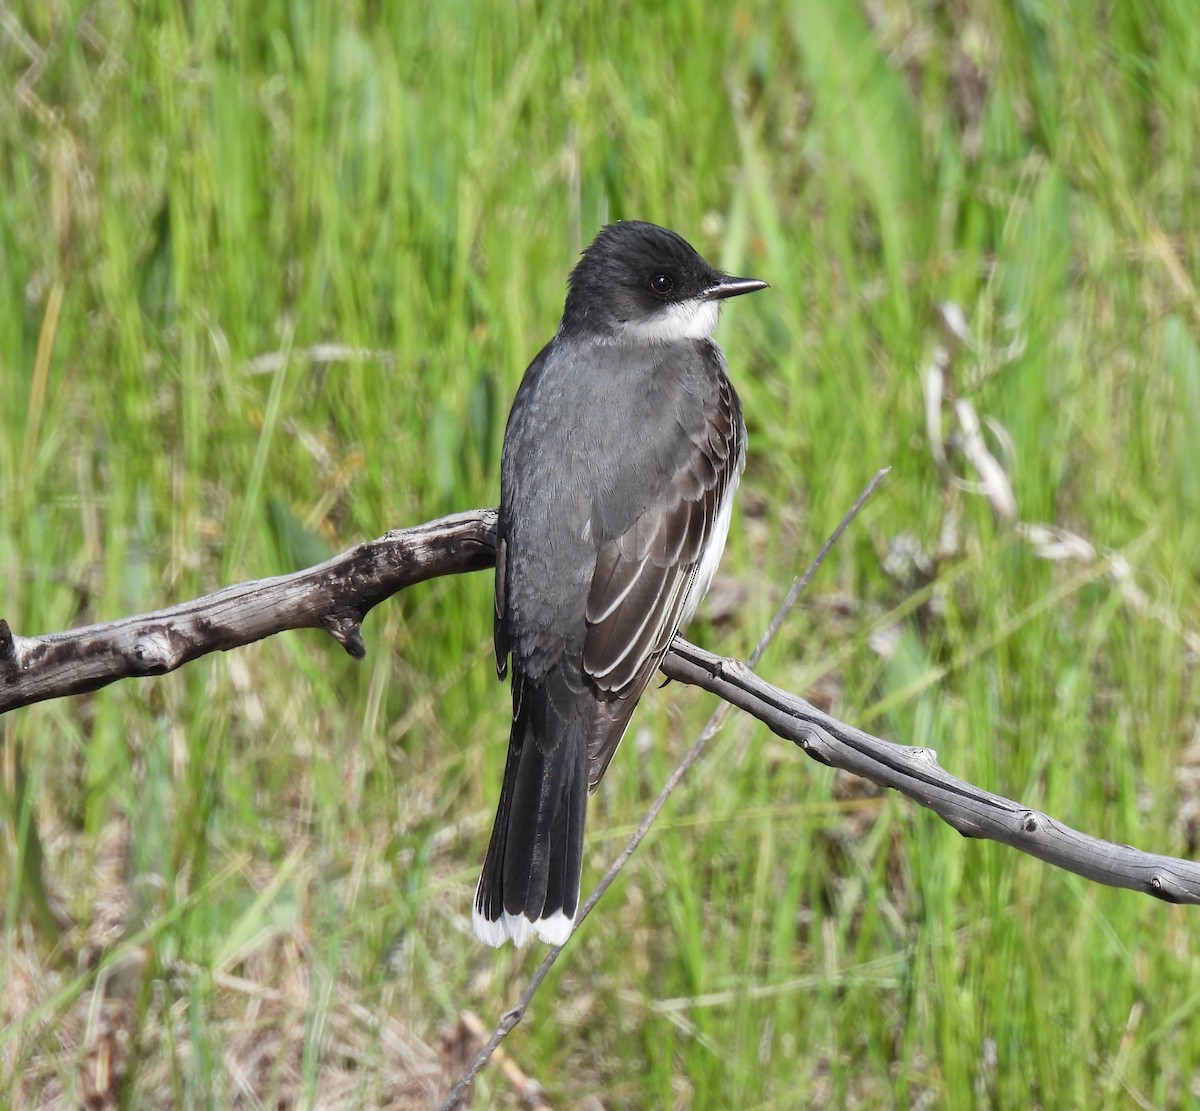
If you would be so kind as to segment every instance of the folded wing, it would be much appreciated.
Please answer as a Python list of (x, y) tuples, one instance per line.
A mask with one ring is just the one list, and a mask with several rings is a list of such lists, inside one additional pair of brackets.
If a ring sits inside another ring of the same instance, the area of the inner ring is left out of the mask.
[(744, 457), (744, 432), (740, 404), (729, 382), (722, 377), (720, 388), (691, 451), (672, 478), (662, 498), (642, 513), (625, 533), (600, 547), (586, 609), (588, 627), (584, 649), (584, 670), (603, 699), (603, 712), (599, 713), (588, 744), (589, 788), (596, 788), (621, 739), (637, 701), (654, 674), (684, 616), (690, 614), (725, 541), (732, 498)]

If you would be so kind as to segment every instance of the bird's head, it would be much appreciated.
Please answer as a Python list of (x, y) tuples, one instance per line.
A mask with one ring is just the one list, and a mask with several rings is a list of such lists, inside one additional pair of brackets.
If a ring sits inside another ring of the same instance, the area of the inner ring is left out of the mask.
[(653, 224), (637, 221), (622, 221), (605, 226), (584, 253), (571, 274), (561, 332), (604, 340), (662, 343), (711, 338), (718, 320), (720, 305), (723, 299), (766, 288), (766, 281), (729, 276), (713, 268), (679, 234)]

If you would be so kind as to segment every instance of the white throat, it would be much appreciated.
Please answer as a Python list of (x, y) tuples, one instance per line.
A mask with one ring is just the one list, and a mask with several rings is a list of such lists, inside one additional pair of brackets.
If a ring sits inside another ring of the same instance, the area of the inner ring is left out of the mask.
[(695, 298), (691, 300), (664, 306), (649, 318), (635, 321), (626, 321), (618, 333), (618, 338), (635, 340), (648, 343), (667, 343), (685, 340), (699, 340), (712, 338), (719, 318), (720, 306), (718, 301)]

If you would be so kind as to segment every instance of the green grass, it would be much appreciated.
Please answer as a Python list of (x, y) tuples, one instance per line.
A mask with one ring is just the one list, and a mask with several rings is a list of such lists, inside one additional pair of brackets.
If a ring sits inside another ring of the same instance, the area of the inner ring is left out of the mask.
[[(777, 685), (825, 696), (842, 719), (937, 751), (947, 769), (1093, 833), (1168, 854), (1194, 854), (1200, 553), (1200, 191), (1200, 28), (1188, 0), (870, 4), (620, 5), (255, 3), (37, 4), (25, 0), (0, 28), (0, 321), (0, 614), (24, 634), (139, 613), (237, 580), (287, 571), (386, 530), (495, 501), (502, 425), (522, 370), (556, 326), (568, 268), (603, 221), (636, 216), (676, 227), (718, 264), (769, 279), (772, 291), (732, 306), (720, 331), (752, 430), (750, 460), (724, 570), (745, 589), (737, 618), (693, 632), (717, 652), (744, 657), (790, 582), (877, 467), (892, 477), (828, 563), (759, 670)], [(465, 1008), (491, 1020), (510, 1004), (541, 954), (484, 951), (469, 933), (469, 908), (501, 773), (509, 707), (490, 663), (490, 576), (417, 587), (371, 614), (362, 664), (317, 632), (287, 635), (156, 678), (27, 709), (4, 718), (0, 1104), (79, 1103), (104, 1051), (124, 1106), (419, 1106), (437, 1066), (437, 1034)], [(789, 1107), (1191, 1108), (1200, 1102), (1200, 925), (1197, 912), (1093, 885), (998, 846), (965, 841), (931, 815), (809, 763), (752, 721), (735, 716), (564, 957), (506, 1048), (559, 1107)], [(973, 493), (939, 476), (926, 441), (920, 373), (939, 337), (934, 308), (960, 304), (977, 340), (956, 362), (957, 388), (1012, 441), (1010, 475), (1023, 521), (1056, 523), (1126, 557), (1136, 597), (1094, 566), (1043, 561)], [(674, 686), (649, 696), (591, 809), (586, 885), (597, 877), (712, 707), (708, 696)], [(932, 590), (888, 579), (881, 559), (902, 532), (933, 553), (950, 514), (959, 528)], [(516, 1106), (499, 1070), (480, 1079), (480, 1105)], [(327, 362), (307, 358), (318, 343), (377, 353)], [(275, 353), (284, 369), (255, 373), (251, 360)]]

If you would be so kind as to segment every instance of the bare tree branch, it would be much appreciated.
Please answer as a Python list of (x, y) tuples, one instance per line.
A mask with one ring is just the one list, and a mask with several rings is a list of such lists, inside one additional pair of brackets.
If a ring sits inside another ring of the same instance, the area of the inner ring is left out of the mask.
[[(441, 575), (484, 569), (494, 564), (495, 511), (479, 509), (389, 533), (306, 571), (230, 586), (208, 596), (153, 613), (42, 636), (18, 636), (0, 619), (0, 713), (31, 703), (93, 690), (124, 678), (162, 674), (213, 651), (231, 649), (289, 629), (312, 627), (328, 630), (355, 658), (364, 655), (360, 623), (372, 607), (405, 587)], [(677, 637), (661, 668), (668, 677), (703, 688), (760, 719), (778, 735), (796, 743), (812, 758), (897, 790), (930, 809), (966, 836), (992, 839), (1106, 885), (1129, 888), (1171, 902), (1200, 904), (1200, 864), (1154, 854), (1082, 834), (1039, 812), (955, 778), (940, 767), (932, 750), (885, 742), (821, 712), (802, 699), (766, 683), (741, 663), (711, 655)]]
[(1150, 853), (1081, 833), (1043, 813), (952, 776), (938, 764), (935, 750), (886, 742), (826, 714), (799, 697), (766, 683), (741, 663), (713, 655), (677, 637), (661, 670), (672, 679), (702, 687), (756, 717), (780, 736), (792, 741), (817, 762), (854, 773), (884, 787), (894, 788), (935, 813), (964, 836), (994, 840), (1105, 885), (1137, 890), (1171, 903), (1200, 903), (1200, 863)]
[(495, 510), (466, 511), (408, 529), (393, 531), (310, 568), (292, 574), (231, 585), (205, 597), (151, 613), (38, 637), (20, 637), (0, 618), (0, 714), (34, 702), (95, 690), (121, 679), (165, 674), (201, 656), (246, 645), (287, 630), (318, 627), (330, 633), (355, 659), (365, 656), (360, 623), (374, 606), (408, 586), (439, 576), (485, 569), (495, 566)]

